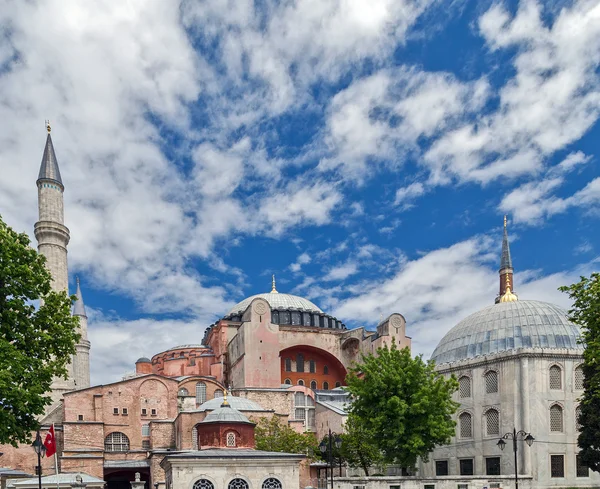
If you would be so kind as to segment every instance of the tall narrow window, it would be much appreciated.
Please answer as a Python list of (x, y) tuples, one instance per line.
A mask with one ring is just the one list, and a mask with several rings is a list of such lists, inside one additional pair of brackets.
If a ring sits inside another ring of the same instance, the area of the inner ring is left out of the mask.
[(580, 456), (576, 454), (576, 476), (579, 477), (589, 477), (589, 467), (582, 462)]
[(206, 402), (206, 384), (203, 382), (198, 382), (196, 385), (196, 404), (200, 405)]
[(552, 478), (560, 478), (564, 477), (564, 455), (550, 455), (551, 475)]
[(299, 386), (303, 386), (305, 385), (304, 380), (300, 379), (298, 380), (298, 384)]
[(284, 362), (285, 364), (285, 371), (287, 372), (291, 372), (292, 370), (292, 362), (291, 358), (285, 358)]
[(462, 376), (459, 380), (459, 397), (462, 398), (470, 398), (471, 396), (471, 379), (467, 376)]
[(309, 369), (310, 373), (316, 373), (316, 364), (315, 360), (310, 360), (309, 363)]
[(464, 412), (459, 416), (460, 434), (460, 438), (472, 438), (473, 434), (472, 427), (472, 417), (470, 413)]
[(287, 378), (284, 380), (284, 384), (288, 385), (292, 385), (291, 379)]
[(583, 390), (584, 388), (584, 379), (583, 370), (581, 366), (579, 366), (575, 368), (574, 375), (574, 386), (575, 390)]
[(485, 413), (486, 433), (488, 435), (498, 435), (500, 431), (499, 426), (499, 412), (495, 409), (490, 409)]
[(498, 375), (496, 371), (489, 371), (484, 375), (486, 389), (486, 393), (490, 394), (491, 393), (498, 393)]
[(313, 390), (316, 390), (317, 388), (317, 382), (314, 380), (312, 380), (310, 384), (310, 388)]
[(563, 410), (561, 406), (556, 404), (550, 407), (550, 432), (563, 432)]
[(549, 370), (549, 383), (550, 389), (555, 390), (562, 390), (562, 372), (560, 367), (556, 365), (552, 365)]
[(236, 445), (236, 436), (234, 432), (228, 432), (226, 436), (226, 446), (229, 447), (235, 447)]
[(329, 374), (329, 370), (327, 365), (326, 364), (323, 368), (323, 371), (324, 375), (328, 375)]
[(142, 436), (150, 436), (150, 426), (149, 424), (146, 424), (142, 425)]
[(329, 390), (329, 383), (327, 382), (323, 382), (323, 389), (325, 390)]
[(304, 357), (300, 352), (298, 355), (297, 353), (296, 367), (296, 371), (299, 372), (304, 372)]

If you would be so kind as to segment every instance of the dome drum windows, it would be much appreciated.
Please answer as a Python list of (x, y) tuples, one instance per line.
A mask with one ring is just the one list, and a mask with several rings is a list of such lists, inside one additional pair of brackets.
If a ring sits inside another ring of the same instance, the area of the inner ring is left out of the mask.
[(470, 377), (466, 376), (462, 376), (459, 380), (459, 397), (462, 398), (470, 398), (471, 396), (471, 381)]
[(564, 427), (563, 418), (563, 408), (559, 404), (555, 404), (550, 407), (550, 432), (563, 432), (563, 425)]
[(562, 390), (562, 369), (557, 365), (552, 365), (549, 369), (549, 388), (552, 390)]
[(460, 438), (472, 438), (473, 436), (472, 415), (468, 412), (463, 412), (459, 417), (459, 422)]
[(485, 390), (487, 394), (498, 393), (498, 373), (492, 369), (484, 374)]

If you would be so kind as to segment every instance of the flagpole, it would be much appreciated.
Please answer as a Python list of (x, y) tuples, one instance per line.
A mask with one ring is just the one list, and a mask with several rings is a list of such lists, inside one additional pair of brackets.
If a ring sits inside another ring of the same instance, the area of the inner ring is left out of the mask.
[[(54, 455), (55, 469), (56, 479), (57, 489), (60, 489), (59, 475), (58, 466), (57, 451), (56, 449)], [(54, 423), (52, 424), (53, 432), (56, 433), (54, 429)], [(56, 434), (55, 436), (55, 445), (56, 443)]]

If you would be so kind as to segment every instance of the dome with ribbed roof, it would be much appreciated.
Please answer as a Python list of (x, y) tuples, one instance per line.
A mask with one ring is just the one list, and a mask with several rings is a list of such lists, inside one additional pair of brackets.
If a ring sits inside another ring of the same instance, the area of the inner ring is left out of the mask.
[(471, 315), (460, 322), (443, 337), (431, 357), (438, 364), (449, 363), (495, 353), (523, 348), (566, 349), (583, 349), (579, 342), (580, 328), (568, 320), (566, 311), (558, 306), (545, 302), (530, 300), (520, 300), (511, 302), (503, 302), (489, 306)]
[(211, 423), (238, 423), (253, 424), (248, 418), (239, 411), (233, 408), (229, 405), (221, 405), (221, 406), (208, 414), (202, 423), (206, 424)]
[[(227, 395), (227, 401), (232, 408), (243, 411), (265, 411), (265, 409), (257, 403), (249, 399), (245, 398)], [(205, 402), (198, 407), (198, 411), (212, 411), (220, 408), (223, 401), (223, 397), (216, 397)]]
[(267, 293), (257, 294), (247, 298), (237, 304), (227, 313), (226, 317), (241, 314), (246, 310), (253, 300), (258, 298), (266, 300), (273, 309), (295, 310), (296, 311), (323, 313), (323, 311), (312, 302), (304, 298), (290, 294), (274, 292)]

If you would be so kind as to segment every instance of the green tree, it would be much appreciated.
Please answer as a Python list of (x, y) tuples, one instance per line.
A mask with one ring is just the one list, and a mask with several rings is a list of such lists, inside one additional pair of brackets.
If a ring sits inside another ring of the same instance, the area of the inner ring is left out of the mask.
[(596, 472), (600, 472), (600, 446), (598, 442), (600, 438), (600, 273), (594, 273), (588, 278), (582, 276), (579, 282), (569, 286), (559, 287), (561, 291), (566, 292), (573, 301), (573, 305), (569, 312), (569, 319), (582, 328), (582, 342), (584, 346), (583, 360), (584, 391), (580, 401), (581, 412), (578, 421), (581, 426), (578, 442), (580, 449), (579, 456), (582, 462)]
[(369, 476), (369, 471), (370, 467), (377, 467), (385, 465), (383, 455), (377, 444), (376, 439), (373, 433), (368, 431), (364, 424), (356, 415), (350, 414), (347, 419), (345, 426), (345, 433), (341, 435), (342, 443), (341, 452), (342, 460), (351, 467), (359, 467), (364, 471), (366, 476)]
[[(51, 290), (51, 276), (45, 267), (45, 258), (29, 246), (29, 240), (26, 234), (18, 234), (5, 224), (0, 217), (0, 443), (9, 443), (16, 446), (18, 442), (30, 442), (31, 432), (39, 427), (38, 418), (52, 399), (46, 395), (50, 390), (53, 377), (66, 375), (68, 363), (75, 352), (75, 345), (79, 338), (77, 332), (78, 318), (71, 316), (71, 305), (73, 298), (65, 292), (56, 293)], [(41, 299), (42, 303), (37, 309), (33, 303)]]
[(434, 372), (434, 362), (425, 363), (420, 356), (413, 358), (408, 348), (399, 350), (393, 341), (390, 348), (386, 346), (377, 350), (377, 355), (370, 354), (362, 357), (362, 364), (352, 367), (346, 380), (352, 400), (350, 412), (361, 426), (376, 442), (383, 455), (383, 459), (386, 464), (398, 464), (407, 469), (415, 467), (418, 456), (426, 460), (429, 453), (437, 445), (448, 443), (454, 434), (455, 424), (452, 418), (459, 404), (452, 400), (452, 394), (458, 389), (458, 383), (454, 377), (447, 379)]
[(305, 454), (309, 459), (314, 460), (319, 452), (318, 446), (315, 435), (311, 433), (299, 433), (293, 429), (286, 423), (282, 422), (277, 416), (271, 416), (252, 420), (257, 423), (255, 430), (255, 434), (256, 448), (259, 450), (301, 454)]

